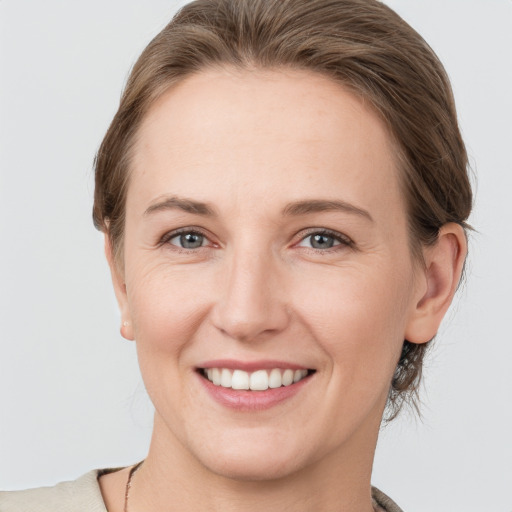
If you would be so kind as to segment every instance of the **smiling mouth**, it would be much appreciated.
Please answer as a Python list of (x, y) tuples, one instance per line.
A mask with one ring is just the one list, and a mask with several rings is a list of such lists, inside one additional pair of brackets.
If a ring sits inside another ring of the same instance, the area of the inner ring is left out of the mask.
[(289, 369), (283, 369), (276, 368), (267, 370), (263, 369), (250, 372), (237, 369), (234, 370), (226, 368), (200, 368), (199, 373), (205, 378), (217, 386), (238, 390), (262, 391), (291, 386), (301, 381), (314, 373), (316, 370), (300, 369), (295, 370)]

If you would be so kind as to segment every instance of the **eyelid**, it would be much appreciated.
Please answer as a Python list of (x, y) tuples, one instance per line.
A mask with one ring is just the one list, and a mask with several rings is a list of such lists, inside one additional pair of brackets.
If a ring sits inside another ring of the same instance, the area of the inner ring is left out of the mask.
[(323, 249), (309, 248), (315, 251), (324, 252), (331, 250), (335, 250), (339, 245), (352, 248), (356, 247), (354, 241), (348, 236), (344, 234), (330, 229), (324, 228), (309, 228), (300, 232), (298, 242), (296, 242), (296, 246), (309, 237), (316, 234), (328, 236), (333, 238), (340, 243), (339, 244), (327, 249)]
[[(355, 248), (355, 243), (350, 237), (345, 234), (326, 228), (314, 227), (312, 228), (308, 228), (297, 234), (298, 240), (293, 245), (297, 246), (308, 237), (317, 234), (333, 237), (333, 238), (340, 243), (328, 249), (322, 249), (308, 248), (314, 251), (323, 252), (328, 252), (329, 250), (333, 250), (340, 245), (346, 247)], [(166, 232), (160, 239), (157, 245), (161, 246), (166, 244), (175, 237), (185, 233), (197, 234), (203, 236), (210, 243), (212, 247), (219, 247), (211, 240), (211, 236), (202, 229), (196, 226), (188, 226)], [(195, 249), (191, 249), (183, 248), (173, 244), (169, 244), (179, 250), (186, 251), (195, 251), (208, 246), (202, 246)]]
[[(195, 234), (203, 236), (210, 244), (210, 245), (215, 247), (217, 244), (213, 243), (209, 235), (203, 230), (195, 226), (189, 226), (187, 227), (179, 228), (165, 233), (159, 240), (158, 245), (161, 246), (167, 244), (174, 238), (182, 234)], [(184, 251), (195, 251), (208, 246), (202, 246), (198, 248), (194, 249), (189, 249), (177, 246), (173, 244), (169, 244), (179, 250)]]

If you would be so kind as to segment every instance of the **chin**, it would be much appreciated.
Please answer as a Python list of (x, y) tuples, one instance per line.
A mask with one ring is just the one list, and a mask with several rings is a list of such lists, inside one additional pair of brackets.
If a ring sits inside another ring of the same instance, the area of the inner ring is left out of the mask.
[(200, 451), (195, 454), (202, 465), (211, 472), (217, 475), (234, 480), (245, 481), (255, 481), (276, 480), (284, 478), (296, 472), (307, 464), (304, 443), (290, 443), (282, 442), (282, 439), (274, 439), (274, 442), (269, 442), (269, 437), (263, 436), (259, 439), (249, 436), (241, 439), (234, 435), (224, 443), (217, 443), (207, 449), (204, 445)]
[(271, 459), (265, 459), (259, 454), (254, 454), (254, 457), (248, 456), (226, 457), (225, 459), (212, 461), (203, 461), (203, 463), (209, 471), (219, 476), (237, 481), (252, 481), (256, 482), (273, 480), (273, 481), (285, 478), (296, 472), (301, 466), (300, 462), (289, 459), (285, 460), (281, 457), (275, 457)]

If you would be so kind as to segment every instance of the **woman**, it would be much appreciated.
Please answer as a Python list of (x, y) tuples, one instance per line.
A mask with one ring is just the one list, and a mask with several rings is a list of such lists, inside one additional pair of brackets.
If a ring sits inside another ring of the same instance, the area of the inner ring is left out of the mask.
[(51, 489), (6, 493), (0, 499), (0, 510), (79, 510), (259, 510), (399, 510), (397, 505), (370, 484), (373, 457), (385, 406), (391, 419), (417, 387), (425, 347), (435, 335), (460, 280), (467, 250), (465, 228), (471, 205), (465, 148), (459, 133), (451, 91), (440, 62), (420, 37), (384, 4), (364, 0), (200, 0), (187, 5), (144, 51), (130, 76), (121, 104), (100, 148), (96, 162), (94, 222), (105, 234), (106, 252), (121, 313), (123, 337), (136, 341), (142, 376), (156, 410), (151, 448), (144, 462), (129, 468), (88, 473), (78, 481)]

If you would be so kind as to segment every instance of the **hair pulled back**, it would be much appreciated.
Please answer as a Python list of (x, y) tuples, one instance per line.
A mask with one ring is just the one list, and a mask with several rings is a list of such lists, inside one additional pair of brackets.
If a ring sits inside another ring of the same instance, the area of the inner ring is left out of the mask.
[[(421, 262), (421, 248), (436, 242), (439, 230), (445, 223), (454, 222), (466, 227), (472, 204), (472, 194), (467, 171), (467, 154), (458, 126), (454, 102), (448, 78), (440, 61), (421, 36), (388, 7), (376, 0), (197, 0), (183, 7), (165, 28), (150, 42), (137, 61), (130, 75), (117, 112), (98, 151), (95, 162), (95, 188), (93, 218), (96, 227), (109, 235), (117, 259), (122, 262), (122, 251), (126, 193), (130, 175), (130, 158), (137, 131), (149, 107), (168, 88), (192, 74), (213, 66), (229, 66), (244, 69), (294, 68), (317, 72), (332, 78), (361, 98), (378, 112), (387, 125), (398, 147), (402, 188), (407, 205), (411, 250)], [(416, 395), (421, 376), (422, 361), (428, 344), (412, 344), (405, 339), (401, 356), (391, 383), (388, 404), (388, 419), (396, 416), (403, 402)]]

